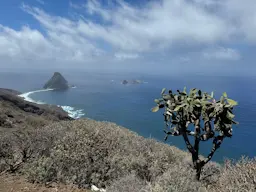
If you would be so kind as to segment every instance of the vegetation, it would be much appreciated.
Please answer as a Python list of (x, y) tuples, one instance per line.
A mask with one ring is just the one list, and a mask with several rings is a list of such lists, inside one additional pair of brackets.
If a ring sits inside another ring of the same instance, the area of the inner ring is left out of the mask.
[(190, 155), (186, 152), (180, 150), (175, 147), (164, 144), (151, 139), (146, 139), (127, 129), (119, 126), (113, 123), (105, 122), (98, 122), (93, 120), (83, 119), (79, 120), (58, 122), (42, 127), (25, 129), (19, 131), (0, 133), (0, 168), (2, 172), (24, 175), (31, 183), (41, 183), (48, 186), (51, 183), (71, 185), (73, 184), (81, 188), (90, 188), (91, 185), (107, 189), (107, 192), (129, 192), (133, 191), (158, 192), (174, 191), (185, 192), (198, 192), (199, 189), (210, 192), (243, 191), (255, 191), (256, 159), (247, 159), (245, 158), (238, 162), (227, 161), (223, 167), (211, 161), (204, 166), (205, 171), (201, 175), (200, 182), (196, 180), (192, 179), (193, 171), (189, 169), (190, 165)]
[[(0, 138), (0, 151), (2, 171), (15, 172), (20, 172), (26, 175), (31, 182), (44, 182), (42, 183), (52, 182), (73, 183), (81, 187), (89, 188), (92, 184), (98, 187), (104, 187), (108, 186), (117, 179), (121, 178), (133, 173), (139, 178), (149, 182), (154, 180), (166, 170), (168, 166), (177, 161), (181, 161), (187, 153), (181, 151), (176, 148), (171, 148), (167, 145), (159, 143), (153, 140), (146, 139), (114, 124), (106, 122), (103, 123), (90, 120), (77, 120), (68, 122), (55, 123), (39, 129), (29, 129), (26, 134), (23, 134), (24, 130), (3, 135)], [(173, 156), (176, 150), (177, 155)]]
[[(163, 131), (166, 133), (165, 141), (169, 135), (176, 136), (182, 136), (186, 144), (187, 148), (191, 154), (194, 167), (196, 170), (196, 177), (199, 181), (202, 168), (210, 161), (216, 151), (220, 146), (224, 139), (232, 136), (232, 125), (238, 123), (234, 121), (233, 107), (238, 104), (237, 102), (227, 97), (227, 93), (223, 93), (223, 95), (217, 102), (214, 98), (213, 92), (209, 94), (197, 89), (191, 89), (189, 93), (186, 92), (186, 86), (182, 92), (178, 90), (176, 94), (169, 90), (168, 94), (165, 94), (165, 89), (162, 90), (160, 99), (155, 99), (157, 106), (151, 109), (153, 112), (157, 112), (160, 108), (164, 108), (164, 119), (166, 126), (166, 130)], [(204, 142), (209, 140), (212, 139), (212, 148), (206, 159), (200, 159), (199, 152), (200, 142)], [(189, 139), (189, 135), (194, 138), (194, 145), (192, 145)], [(194, 126), (194, 131), (191, 130), (191, 125)]]
[(4, 174), (0, 175), (0, 191), (3, 192), (92, 192), (91, 190), (83, 189), (79, 189), (77, 186), (60, 184), (54, 183), (50, 183), (47, 185), (45, 185), (38, 183), (37, 184), (28, 182), (27, 181), (25, 177), (20, 175)]
[[(43, 106), (33, 105), (13, 96), (4, 96), (7, 94), (0, 94), (0, 111), (2, 122), (0, 129), (0, 191), (39, 191), (84, 191), (94, 185), (101, 188), (106, 188), (107, 192), (174, 192), (213, 192), (256, 191), (256, 159), (242, 158), (239, 162), (226, 161), (223, 166), (210, 161), (204, 167), (200, 181), (193, 179), (193, 169), (188, 169), (192, 166), (190, 154), (175, 147), (158, 142), (153, 139), (146, 139), (127, 129), (113, 123), (96, 121), (87, 119), (73, 120), (60, 110)], [(53, 190), (44, 187), (52, 186)], [(229, 99), (224, 94), (224, 100)], [(32, 183), (26, 183), (25, 179)]]
[[(189, 167), (193, 166), (190, 154), (175, 147), (158, 142), (153, 139), (146, 139), (127, 129), (113, 123), (90, 120), (86, 119), (74, 120), (59, 108), (52, 106), (38, 105), (27, 102), (18, 97), (11, 90), (0, 89), (0, 190), (9, 191), (85, 191), (93, 185), (102, 188), (106, 188), (107, 192), (174, 192), (213, 192), (256, 191), (256, 159), (243, 158), (237, 162), (227, 160), (223, 166), (209, 160), (219, 145), (220, 139), (215, 142), (212, 155), (199, 162), (205, 162), (203, 172), (199, 171), (200, 181), (193, 179), (194, 171)], [(167, 135), (180, 135), (183, 128), (178, 127), (185, 124), (182, 117), (191, 115), (192, 119), (186, 130), (187, 137), (191, 136), (200, 143), (208, 139), (223, 138), (230, 137), (232, 133), (231, 126), (235, 123), (232, 108), (238, 103), (229, 99), (225, 93), (219, 101), (212, 100), (209, 95), (194, 89), (188, 95), (184, 89), (183, 93), (173, 94), (174, 99), (182, 100), (176, 103), (168, 100), (173, 93), (166, 94), (162, 93), (162, 98), (156, 100), (159, 105), (153, 109), (153, 112), (165, 107), (165, 117), (167, 125), (172, 130), (165, 130)], [(189, 128), (194, 125), (200, 128), (200, 137), (195, 137), (197, 130), (193, 131)], [(193, 159), (200, 158), (192, 152)], [(201, 113), (200, 123), (196, 118)], [(170, 101), (173, 107), (168, 109)], [(53, 190), (44, 187), (53, 187)], [(186, 108), (187, 114), (182, 110)], [(176, 128), (171, 125), (176, 123)], [(188, 113), (191, 108), (192, 114)], [(27, 183), (25, 179), (32, 183)], [(211, 127), (215, 128), (210, 131)]]

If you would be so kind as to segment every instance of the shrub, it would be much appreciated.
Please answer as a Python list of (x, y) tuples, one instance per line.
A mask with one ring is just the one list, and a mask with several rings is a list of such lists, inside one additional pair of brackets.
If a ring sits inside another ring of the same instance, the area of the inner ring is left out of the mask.
[[(176, 148), (170, 149), (171, 147), (157, 142), (151, 139), (146, 139), (114, 124), (106, 122), (103, 123), (91, 120), (78, 120), (73, 122), (68, 122), (55, 124), (55, 126), (65, 127), (65, 130), (73, 130), (71, 131), (65, 131), (65, 135), (57, 140), (51, 150), (49, 156), (44, 155), (26, 168), (26, 173), (32, 181), (38, 181), (43, 182), (51, 180), (66, 183), (73, 183), (81, 187), (88, 187), (92, 184), (102, 188), (107, 186), (117, 179), (133, 173), (140, 179), (150, 182), (163, 173), (171, 164), (184, 158), (186, 154)], [(48, 129), (52, 129), (50, 126)]]
[(213, 192), (223, 192), (242, 191), (246, 191), (251, 192), (256, 191), (256, 158), (250, 159), (247, 157), (242, 157), (241, 159), (235, 162), (236, 161), (226, 160), (226, 161), (218, 179), (216, 183), (211, 187)]
[(134, 174), (129, 174), (131, 175), (128, 175), (118, 179), (117, 180), (112, 182), (111, 185), (106, 188), (106, 191), (117, 192), (148, 192), (151, 190), (150, 186), (151, 188), (150, 184), (138, 177)]
[(49, 156), (50, 152), (50, 149), (54, 146), (54, 142), (58, 140), (58, 138), (62, 137), (64, 132), (63, 133), (62, 128), (57, 129), (53, 129), (46, 127), (42, 128), (38, 128), (30, 129), (32, 128), (20, 129), (8, 132), (0, 132), (0, 172), (5, 171), (16, 172), (25, 162), (30, 161), (37, 159), (42, 156)]
[[(255, 191), (256, 160), (244, 159), (236, 163), (227, 161), (223, 167), (213, 162), (207, 163), (204, 167), (205, 172), (202, 172), (200, 182), (192, 178), (193, 170), (189, 168), (191, 164), (185, 162), (191, 162), (190, 157), (187, 152), (182, 151), (173, 146), (169, 146), (151, 139), (146, 139), (128, 130), (113, 123), (105, 122), (98, 122), (93, 120), (83, 119), (70, 122), (65, 122), (55, 123), (45, 127), (36, 129), (27, 129), (20, 132), (0, 134), (0, 153), (2, 157), (2, 169), (9, 170), (11, 169), (4, 161), (15, 162), (14, 154), (18, 154), (19, 163), (22, 158), (21, 149), (28, 149), (33, 152), (15, 171), (25, 175), (32, 182), (40, 182), (48, 185), (52, 182), (60, 183), (71, 184), (84, 188), (89, 188), (94, 185), (100, 188), (107, 188), (107, 192), (113, 192), (117, 191), (128, 192), (132, 191), (145, 192), (188, 191), (195, 192), (202, 191), (206, 192), (229, 191)], [(17, 140), (21, 138), (24, 143), (21, 146)], [(19, 134), (18, 138), (15, 135)]]
[(50, 120), (45, 118), (45, 117), (38, 116), (34, 115), (27, 115), (26, 117), (25, 115), (24, 121), (26, 122), (26, 126), (31, 127), (34, 129), (35, 128), (43, 127), (44, 126), (48, 124), (49, 124), (49, 122)]
[(0, 172), (6, 171), (10, 171), (13, 172), (17, 170), (21, 164), (22, 160), (21, 152), (20, 154), (19, 151), (18, 147), (13, 139), (9, 139), (11, 138), (9, 133), (4, 134), (6, 135), (1, 135), (0, 140)]

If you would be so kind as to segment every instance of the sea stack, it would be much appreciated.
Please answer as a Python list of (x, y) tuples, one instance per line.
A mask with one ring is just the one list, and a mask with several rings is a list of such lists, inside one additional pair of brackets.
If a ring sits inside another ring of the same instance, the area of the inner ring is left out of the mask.
[(120, 83), (125, 85), (128, 84), (128, 81), (126, 80), (124, 80)]
[(140, 84), (144, 82), (141, 80), (135, 80), (127, 81), (129, 80), (124, 80), (120, 83), (124, 85), (129, 84)]
[(69, 87), (68, 82), (59, 72), (55, 72), (51, 78), (44, 86), (43, 88), (46, 89), (68, 89)]
[(141, 84), (143, 82), (140, 80), (133, 80), (132, 79), (131, 84)]

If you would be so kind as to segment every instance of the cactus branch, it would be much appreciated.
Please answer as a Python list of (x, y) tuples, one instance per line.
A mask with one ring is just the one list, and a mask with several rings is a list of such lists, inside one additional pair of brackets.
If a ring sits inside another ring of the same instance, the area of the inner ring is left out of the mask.
[(225, 136), (218, 136), (214, 138), (213, 143), (212, 149), (208, 156), (207, 157), (203, 162), (203, 165), (207, 164), (212, 158), (215, 152), (220, 146), (223, 141), (224, 137)]

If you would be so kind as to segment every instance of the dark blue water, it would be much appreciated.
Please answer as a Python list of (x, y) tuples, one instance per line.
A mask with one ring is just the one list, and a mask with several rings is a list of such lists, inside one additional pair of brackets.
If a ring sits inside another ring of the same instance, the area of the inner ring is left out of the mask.
[[(52, 104), (71, 106), (77, 109), (83, 109), (86, 117), (101, 121), (104, 120), (114, 122), (130, 129), (145, 137), (152, 137), (162, 142), (165, 136), (163, 132), (164, 126), (163, 116), (161, 112), (153, 113), (149, 110), (154, 106), (153, 100), (159, 97), (163, 87), (174, 89), (182, 89), (185, 85), (188, 89), (196, 87), (208, 92), (214, 91), (216, 96), (220, 96), (222, 92), (227, 92), (229, 96), (240, 103), (235, 109), (236, 119), (240, 124), (233, 127), (233, 137), (225, 139), (223, 144), (214, 155), (213, 160), (222, 162), (224, 158), (231, 158), (238, 159), (243, 155), (254, 157), (256, 152), (255, 142), (256, 136), (256, 120), (255, 116), (256, 112), (256, 98), (254, 97), (256, 89), (254, 85), (256, 81), (256, 77), (238, 77), (204, 76), (193, 75), (187, 76), (174, 76), (166, 77), (136, 74), (126, 74), (82, 73), (84, 72), (69, 74), (67, 71), (64, 75), (69, 82), (76, 85), (78, 88), (60, 92), (55, 91), (36, 93), (30, 96), (35, 100), (40, 100)], [(15, 74), (13, 73), (0, 73), (0, 87), (6, 87), (11, 88), (25, 92), (41, 89), (44, 83), (49, 79), (52, 74), (40, 73)], [(119, 84), (122, 79), (134, 79), (141, 79), (149, 83), (146, 84), (132, 85), (126, 86)], [(182, 149), (186, 149), (182, 137), (169, 137), (168, 143), (177, 146)], [(208, 142), (205, 146), (201, 147), (201, 153), (207, 156), (212, 144)]]

